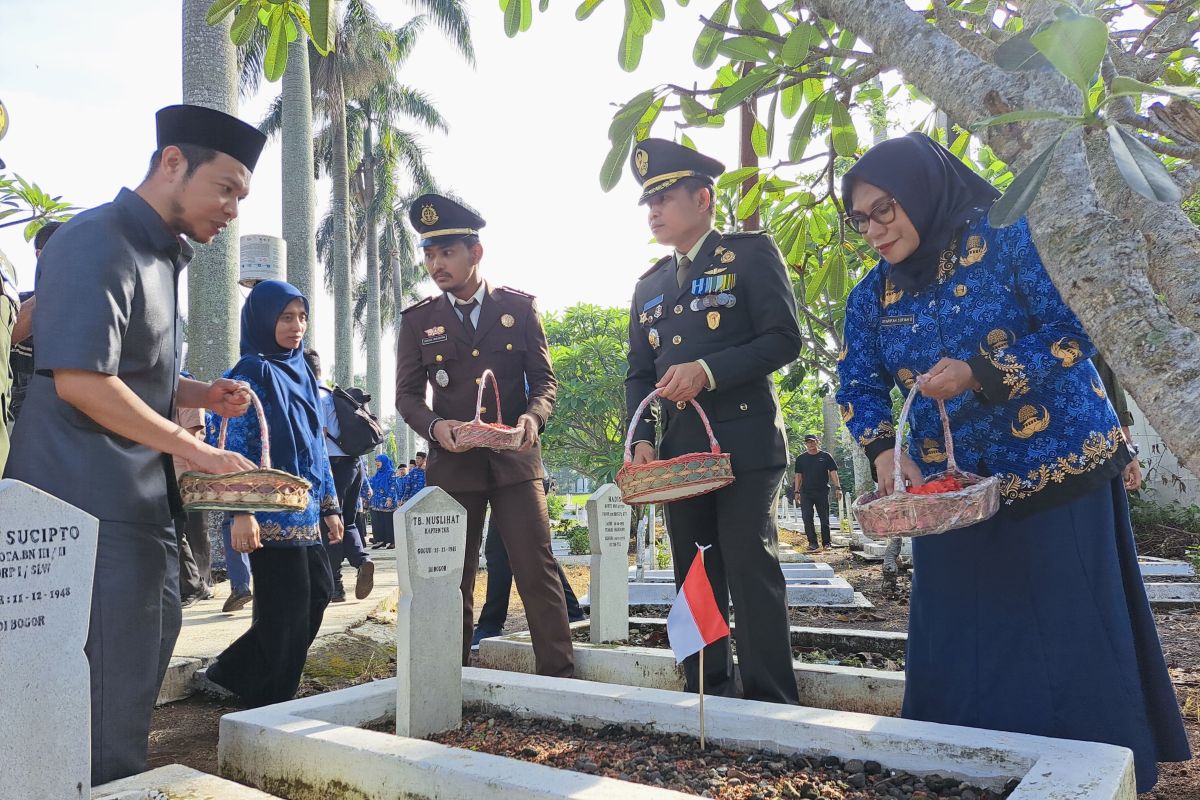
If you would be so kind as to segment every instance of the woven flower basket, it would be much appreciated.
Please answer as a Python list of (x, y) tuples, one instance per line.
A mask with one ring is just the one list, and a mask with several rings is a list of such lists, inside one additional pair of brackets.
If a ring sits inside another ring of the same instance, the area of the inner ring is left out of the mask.
[(640, 505), (666, 503), (698, 496), (723, 488), (733, 483), (735, 479), (732, 471), (730, 455), (721, 451), (708, 419), (700, 405), (693, 400), (691, 404), (700, 415), (711, 444), (711, 452), (686, 454), (667, 460), (660, 460), (641, 465), (632, 464), (632, 439), (637, 422), (647, 406), (661, 392), (657, 388), (643, 400), (631, 420), (625, 445), (624, 463), (616, 475), (616, 483), (621, 490), (624, 502), (631, 505)]
[[(261, 464), (259, 469), (219, 475), (214, 475), (189, 471), (180, 476), (179, 485), (185, 511), (200, 511), (301, 512), (308, 506), (311, 484), (305, 479), (271, 468), (269, 432), (264, 413), (258, 397), (247, 389), (259, 421), (261, 444)], [(228, 419), (222, 418), (217, 448), (224, 449), (225, 445)]]
[[(518, 450), (524, 439), (524, 432), (522, 428), (511, 427), (503, 424), (498, 383), (494, 374), (490, 369), (486, 369), (481, 376), (477, 398), (476, 414), (474, 420), (464, 423), (453, 430), (454, 441), (461, 446), (474, 448), (481, 447), (496, 450)], [(489, 376), (495, 392), (496, 423), (486, 423), (481, 421), (483, 395)]]
[(901, 470), (902, 434), (919, 386), (913, 385), (901, 411), (894, 450), (894, 492), (884, 497), (877, 491), (862, 495), (853, 504), (852, 511), (864, 534), (871, 538), (882, 539), (898, 536), (919, 536), (936, 534), (968, 526), (987, 519), (997, 513), (999, 506), (999, 479), (994, 476), (985, 478), (959, 469), (956, 463), (949, 421), (943, 402), (938, 400), (947, 454), (947, 470), (928, 477), (928, 482), (949, 476), (955, 478), (964, 489), (926, 496), (907, 492)]

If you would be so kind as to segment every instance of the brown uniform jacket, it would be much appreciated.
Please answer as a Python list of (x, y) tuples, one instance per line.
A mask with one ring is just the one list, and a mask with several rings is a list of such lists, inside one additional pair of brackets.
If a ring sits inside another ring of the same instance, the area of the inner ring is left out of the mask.
[[(404, 310), (397, 349), (396, 395), (398, 411), (408, 425), (430, 442), (426, 481), (451, 492), (484, 491), (544, 477), (540, 445), (524, 453), (476, 448), (462, 453), (448, 453), (431, 437), (430, 428), (438, 418), (470, 422), (475, 416), (479, 377), (490, 367), (499, 381), (503, 423), (514, 427), (521, 414), (533, 414), (543, 427), (551, 415), (557, 390), (544, 331), (532, 296), (512, 289), (488, 287), (482, 302), (475, 336), (471, 340), (446, 295), (428, 298)], [(496, 422), (495, 394), (489, 383), (484, 394), (482, 421)], [(432, 386), (432, 409), (426, 399), (426, 386)], [(438, 372), (444, 372), (444, 387), (439, 384)]]

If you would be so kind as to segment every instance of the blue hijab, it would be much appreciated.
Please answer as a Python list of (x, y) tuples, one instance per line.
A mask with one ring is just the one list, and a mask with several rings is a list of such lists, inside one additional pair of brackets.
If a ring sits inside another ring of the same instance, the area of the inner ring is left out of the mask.
[(293, 350), (285, 350), (277, 343), (275, 334), (278, 318), (292, 301), (302, 299), (307, 313), (308, 301), (295, 287), (285, 282), (272, 280), (258, 283), (250, 293), (242, 309), (240, 351), (242, 356), (231, 371), (232, 375), (253, 381), (261, 390), (270, 438), (270, 453), (273, 467), (315, 482), (322, 471), (315, 462), (323, 434), (316, 379), (303, 357), (303, 346)]
[(387, 454), (376, 455), (376, 460), (382, 462), (381, 465), (370, 479), (371, 490), (377, 494), (387, 495), (390, 491), (396, 477), (395, 475), (393, 462)]

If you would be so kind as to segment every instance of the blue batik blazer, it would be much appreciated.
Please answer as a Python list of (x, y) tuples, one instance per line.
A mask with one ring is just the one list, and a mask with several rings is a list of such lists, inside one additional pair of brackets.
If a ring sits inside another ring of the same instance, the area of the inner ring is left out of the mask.
[[(1117, 475), (1130, 460), (1114, 411), (1090, 359), (1096, 349), (1044, 270), (1025, 219), (1005, 229), (991, 228), (983, 218), (966, 229), (942, 255), (934, 284), (918, 292), (902, 291), (888, 278), (892, 266), (882, 260), (854, 287), (848, 299), (844, 331), (845, 348), (839, 360), (840, 389), (837, 396), (845, 424), (872, 461), (882, 451), (893, 447), (896, 433), (890, 394), (894, 386), (906, 395), (917, 377), (944, 356), (968, 362), (983, 389), (946, 400), (958, 466), (978, 474), (1000, 476), (1002, 503), (1022, 515), (1071, 500)], [(947, 455), (936, 403), (918, 395), (911, 414), (908, 451), (926, 476), (944, 469)]]

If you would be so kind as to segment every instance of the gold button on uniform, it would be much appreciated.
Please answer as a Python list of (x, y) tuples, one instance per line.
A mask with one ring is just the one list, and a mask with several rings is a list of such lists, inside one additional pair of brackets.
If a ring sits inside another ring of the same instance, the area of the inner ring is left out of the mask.
[(512, 351), (513, 349), (513, 345), (510, 343), (506, 345), (506, 349), (509, 351)]
[(683, 410), (688, 406), (687, 402), (683, 401), (677, 401), (676, 406), (678, 410)]
[(748, 404), (744, 403), (743, 403), (739, 405), (741, 411), (748, 411)]
[(480, 355), (480, 351), (476, 349), (472, 351), (472, 356), (477, 357)]
[(439, 354), (438, 353), (435, 357), (435, 361), (440, 362), (442, 362), (444, 359), (443, 355)]
[(681, 344), (682, 340), (682, 336), (678, 335), (677, 335), (673, 337), (672, 342), (675, 346)]
[(486, 414), (487, 412), (487, 408), (485, 407), (481, 407), (480, 410), (480, 414)]
[(478, 386), (481, 382), (481, 379), (476, 377), (475, 382)]
[(682, 305), (676, 305), (674, 308), (674, 313), (678, 315), (683, 313), (683, 309), (684, 310)]

